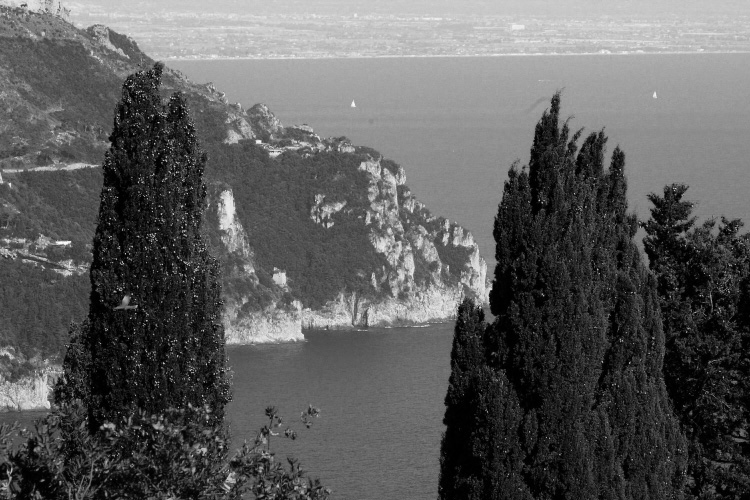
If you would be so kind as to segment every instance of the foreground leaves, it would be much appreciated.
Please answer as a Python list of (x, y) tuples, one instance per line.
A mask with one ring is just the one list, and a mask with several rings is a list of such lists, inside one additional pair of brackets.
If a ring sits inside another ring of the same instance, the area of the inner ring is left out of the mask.
[(229, 437), (224, 427), (211, 425), (212, 417), (210, 408), (170, 409), (162, 415), (138, 414), (116, 424), (107, 422), (94, 435), (89, 432), (85, 409), (75, 405), (56, 411), (36, 423), (33, 430), (21, 431), (24, 442), (16, 448), (12, 444), (17, 427), (0, 425), (0, 498), (29, 499), (182, 499), (186, 498), (208, 500), (250, 498), (276, 500), (320, 500), (328, 498), (330, 492), (317, 481), (309, 479), (297, 460), (279, 461), (269, 447), (268, 432), (278, 421), (277, 417), (261, 430), (252, 442), (245, 442), (233, 457), (229, 459)]

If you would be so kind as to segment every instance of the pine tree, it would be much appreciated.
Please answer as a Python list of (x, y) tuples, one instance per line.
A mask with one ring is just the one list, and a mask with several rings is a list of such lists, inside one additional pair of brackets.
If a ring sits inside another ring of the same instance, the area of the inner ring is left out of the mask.
[(156, 414), (170, 407), (209, 406), (218, 422), (223, 419), (224, 407), (230, 398), (224, 351), (224, 337), (220, 319), (221, 310), (219, 268), (208, 252), (200, 231), (207, 192), (202, 179), (206, 159), (199, 147), (184, 98), (177, 92), (163, 105), (159, 90), (163, 65), (157, 64), (151, 70), (139, 72), (127, 78), (116, 111), (110, 146), (103, 165), (104, 177), (98, 222), (94, 240), (88, 327), (82, 336), (82, 346), (91, 359), (85, 368), (88, 385), (85, 396), (91, 425), (96, 429), (104, 420), (115, 421), (140, 409)]
[(698, 227), (691, 215), (693, 203), (682, 199), (688, 186), (675, 184), (664, 187), (663, 196), (651, 194), (651, 219), (644, 224), (647, 234), (644, 244), (653, 271), (657, 278), (660, 304), (664, 321), (666, 348), (664, 374), (669, 395), (689, 441), (689, 494), (695, 498), (736, 499), (746, 498), (750, 489), (750, 442), (748, 438), (750, 411), (750, 325), (747, 320), (748, 286), (750, 279), (750, 237), (738, 235), (743, 222), (723, 218), (719, 226), (712, 218)]
[[(559, 124), (560, 94), (556, 94), (536, 127), (528, 170), (511, 167), (495, 222), (496, 258), (495, 281), (490, 297), (491, 312), (497, 317), (484, 334), (484, 354), (475, 367), (462, 370), (481, 374), (489, 370), (496, 382), (494, 406), (485, 423), (476, 417), (464, 435), (481, 435), (514, 461), (501, 468), (504, 483), (516, 486), (500, 491), (496, 498), (557, 498), (652, 499), (679, 498), (683, 479), (685, 442), (669, 404), (662, 375), (663, 339), (654, 282), (643, 265), (633, 237), (638, 226), (634, 215), (628, 215), (623, 152), (615, 148), (608, 171), (604, 170), (605, 132), (591, 133), (578, 148), (581, 131), (571, 134), (567, 123)], [(492, 390), (489, 384), (476, 383), (474, 391)], [(446, 441), (452, 430), (447, 417)]]

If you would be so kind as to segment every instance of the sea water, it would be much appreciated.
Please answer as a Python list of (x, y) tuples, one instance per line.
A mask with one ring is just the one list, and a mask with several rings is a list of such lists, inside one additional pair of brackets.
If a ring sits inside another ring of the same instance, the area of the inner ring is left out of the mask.
[[(232, 433), (236, 443), (244, 436), (253, 437), (264, 421), (265, 406), (276, 405), (287, 423), (298, 431), (298, 438), (293, 441), (278, 438), (271, 442), (280, 459), (290, 455), (298, 458), (311, 477), (319, 477), (324, 484), (334, 490), (334, 498), (356, 500), (401, 499), (427, 500), (437, 498), (440, 442), (443, 429), (444, 400), (450, 371), (450, 355), (453, 325), (444, 324), (418, 328), (371, 329), (363, 331), (314, 331), (306, 333), (306, 341), (298, 344), (233, 347), (227, 352), (234, 371), (233, 385), (234, 399), (229, 408)], [(319, 408), (321, 415), (308, 430), (299, 421), (300, 412), (309, 404)]]

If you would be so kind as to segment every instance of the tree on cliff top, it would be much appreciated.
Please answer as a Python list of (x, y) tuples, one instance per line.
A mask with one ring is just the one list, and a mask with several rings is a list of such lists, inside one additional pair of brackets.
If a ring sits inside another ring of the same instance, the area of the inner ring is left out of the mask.
[[(449, 468), (451, 460), (442, 460), (441, 499), (457, 499), (465, 496), (443, 485), (479, 483), (486, 493), (480, 498), (562, 498), (657, 499), (680, 498), (684, 472), (685, 441), (669, 404), (662, 373), (664, 345), (654, 281), (644, 267), (633, 239), (637, 226), (635, 216), (627, 214), (624, 154), (616, 147), (608, 171), (604, 168), (606, 137), (602, 131), (590, 134), (578, 148), (581, 131), (571, 134), (567, 123), (559, 124), (560, 94), (555, 95), (536, 127), (528, 170), (511, 167), (494, 225), (497, 265), (490, 301), (495, 320), (482, 334), (482, 355), (458, 358), (454, 349), (450, 394), (464, 394), (463, 398), (447, 397), (445, 445), (459, 423), (464, 436), (486, 436), (470, 452), (483, 455), (481, 468)], [(454, 399), (483, 412), (468, 421), (449, 418)]]
[(82, 333), (81, 347), (90, 358), (84, 369), (87, 387), (81, 389), (89, 410), (90, 424), (95, 428), (104, 421), (117, 421), (139, 409), (151, 413), (159, 413), (169, 408), (198, 407), (208, 406), (217, 421), (223, 420), (224, 408), (230, 397), (225, 361), (218, 265), (208, 252), (201, 233), (201, 223), (206, 201), (206, 189), (202, 179), (206, 159), (199, 147), (184, 98), (177, 92), (163, 105), (159, 90), (163, 65), (157, 64), (151, 70), (139, 72), (127, 78), (116, 110), (110, 148), (103, 163), (104, 178), (97, 227), (94, 240), (88, 325)]

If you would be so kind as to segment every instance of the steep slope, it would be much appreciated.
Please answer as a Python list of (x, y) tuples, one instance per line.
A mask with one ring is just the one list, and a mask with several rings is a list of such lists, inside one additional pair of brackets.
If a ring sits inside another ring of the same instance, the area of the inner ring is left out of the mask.
[[(225, 326), (229, 343), (300, 340), (303, 328), (344, 327), (409, 324), (449, 319), (464, 295), (486, 300), (486, 266), (469, 232), (445, 219), (433, 216), (406, 187), (404, 170), (372, 149), (352, 146), (346, 138), (320, 139), (309, 126), (283, 126), (267, 107), (259, 103), (248, 110), (230, 102), (210, 84), (197, 85), (167, 68), (163, 77), (163, 92), (181, 91), (186, 95), (203, 147), (208, 152), (209, 209), (206, 213), (209, 241), (224, 267)], [(100, 25), (81, 31), (56, 16), (0, 6), (0, 109), (0, 183), (0, 249), (5, 265), (0, 267), (0, 291), (5, 301), (0, 319), (0, 340), (8, 345), (42, 349), (25, 331), (37, 322), (27, 311), (44, 307), (41, 297), (65, 305), (74, 312), (43, 324), (48, 336), (58, 339), (46, 354), (58, 353), (70, 320), (84, 319), (75, 312), (86, 309), (86, 286), (60, 286), (73, 279), (85, 282), (101, 184), (99, 164), (107, 147), (113, 112), (124, 76), (154, 63), (133, 41)], [(34, 286), (46, 293), (16, 294), (19, 274), (33, 277)], [(24, 325), (11, 320), (24, 314)]]

